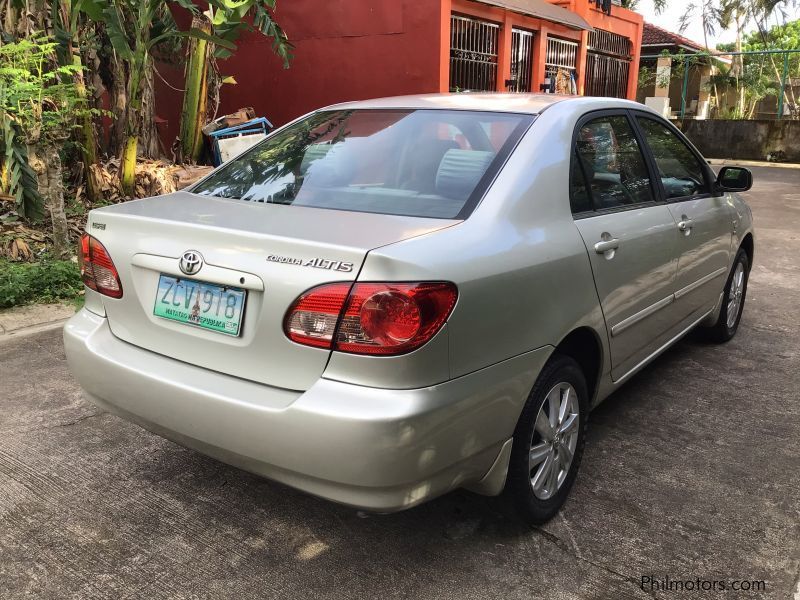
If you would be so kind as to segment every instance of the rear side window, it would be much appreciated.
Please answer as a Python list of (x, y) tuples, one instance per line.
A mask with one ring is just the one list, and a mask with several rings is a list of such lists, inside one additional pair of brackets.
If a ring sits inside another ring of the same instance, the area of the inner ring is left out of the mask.
[(576, 150), (571, 162), (570, 185), (570, 200), (571, 210), (573, 214), (589, 212), (593, 210), (593, 205), (579, 156)]
[[(620, 115), (601, 117), (587, 122), (579, 129), (576, 144), (576, 156), (573, 162), (577, 162), (584, 176), (594, 208), (598, 210), (622, 207), (655, 201), (648, 171), (642, 153), (627, 117)], [(574, 185), (579, 179), (579, 173), (573, 169), (571, 197), (574, 204), (581, 204), (582, 190)]]
[(709, 186), (705, 176), (706, 169), (703, 164), (681, 139), (664, 125), (652, 119), (638, 117), (638, 122), (655, 159), (661, 181), (667, 198), (674, 198), (698, 195), (709, 192)]
[(531, 115), (469, 111), (427, 110), (349, 110), (318, 112), (278, 132), (219, 169), (193, 189), (194, 193), (240, 199), (244, 201), (425, 217), (452, 218), (465, 215), (482, 195), (486, 187), (533, 119)]

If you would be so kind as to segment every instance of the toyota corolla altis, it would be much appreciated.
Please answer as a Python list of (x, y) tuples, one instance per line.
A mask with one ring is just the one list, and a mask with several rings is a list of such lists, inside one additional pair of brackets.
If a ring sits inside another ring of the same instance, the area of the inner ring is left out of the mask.
[(718, 175), (675, 127), (642, 105), (623, 100), (532, 95), (460, 94), (393, 98), (329, 106), (290, 123), (186, 191), (92, 210), (79, 249), (87, 304), (64, 328), (68, 364), (91, 402), (163, 436), (231, 464), (337, 502), (379, 512), (402, 510), (461, 486), (491, 496), (506, 490), (532, 523), (552, 518), (564, 501), (577, 474), (589, 411), (688, 331), (700, 326), (713, 341), (726, 342), (737, 332), (754, 249), (750, 208), (733, 192), (747, 190), (753, 181), (747, 169), (726, 167)]

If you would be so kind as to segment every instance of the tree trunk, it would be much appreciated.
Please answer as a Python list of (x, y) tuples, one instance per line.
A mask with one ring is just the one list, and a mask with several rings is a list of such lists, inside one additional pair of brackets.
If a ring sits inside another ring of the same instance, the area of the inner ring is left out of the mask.
[(137, 135), (134, 133), (128, 136), (121, 156), (120, 173), (120, 185), (123, 193), (129, 197), (135, 197), (135, 174), (137, 159)]
[[(712, 79), (712, 96), (714, 100), (713, 105), (716, 107), (717, 115), (719, 114), (720, 110), (719, 96), (716, 81)], [(707, 32), (708, 29), (707, 24), (707, 17), (704, 12), (703, 16), (703, 25), (704, 39), (705, 49), (708, 51), (709, 50)], [(708, 57), (709, 65), (714, 65), (710, 56)], [(688, 69), (688, 64), (684, 66)], [(711, 72), (713, 73), (713, 69)]]
[(113, 116), (113, 125), (111, 130), (108, 153), (114, 156), (121, 156), (125, 145), (125, 130), (127, 121), (128, 105), (127, 90), (128, 70), (125, 62), (114, 55), (110, 62), (112, 78), (110, 105)]
[(159, 149), (158, 133), (155, 120), (156, 110), (154, 83), (153, 61), (150, 57), (146, 63), (142, 79), (140, 129), (138, 138), (139, 144), (139, 154), (144, 157), (154, 159), (159, 157), (161, 153)]
[[(109, 138), (108, 153), (121, 158), (129, 149), (129, 119), (137, 119), (137, 114), (131, 113), (134, 99), (129, 92), (131, 84), (130, 78), (134, 75), (125, 62), (114, 55), (108, 63), (108, 69), (111, 80), (109, 93), (110, 109), (113, 114), (113, 124)], [(141, 108), (137, 111), (139, 124), (134, 128), (137, 132), (137, 153), (148, 158), (156, 158), (161, 155), (155, 119), (155, 101), (152, 60), (149, 56), (141, 76), (140, 92), (135, 95), (141, 98)]]
[[(97, 202), (100, 198), (100, 185), (97, 179), (95, 170), (98, 164), (97, 153), (97, 143), (92, 116), (88, 111), (90, 107), (84, 77), (82, 61), (79, 53), (73, 53), (71, 62), (79, 69), (75, 76), (75, 83), (76, 93), (82, 102), (84, 113), (81, 117), (79, 130), (82, 161), (83, 162), (87, 193), (91, 202)], [(72, 53), (71, 43), (69, 52)]]
[[(737, 114), (744, 115), (747, 110), (744, 85), (740, 85), (740, 78), (744, 76), (743, 57), (741, 54), (736, 54), (734, 58), (731, 71), (736, 80), (737, 92)], [(743, 24), (737, 11), (735, 19), (736, 34), (735, 45), (735, 52), (742, 52), (742, 28)]]
[(132, 198), (135, 194), (135, 174), (137, 158), (138, 137), (141, 130), (142, 108), (142, 83), (148, 67), (152, 67), (148, 53), (146, 49), (136, 49), (137, 54), (130, 66), (127, 89), (128, 107), (125, 125), (125, 142), (120, 160), (120, 183), (121, 191), (127, 196)]
[(80, 102), (80, 107), (83, 113), (78, 120), (79, 129), (77, 134), (82, 160), (87, 194), (92, 203), (100, 199), (99, 184), (95, 172), (97, 165), (97, 141), (93, 123), (85, 80), (84, 67), (79, 47), (75, 48), (75, 41), (81, 34), (81, 28), (77, 19), (73, 20), (75, 8), (71, 0), (60, 0), (58, 8), (66, 37), (66, 54), (63, 64), (72, 66), (76, 69), (74, 77), (75, 92)]
[[(18, 25), (18, 12), (12, 3), (12, 0), (0, 0), (0, 15), (4, 15), (2, 26), (3, 31), (7, 34), (12, 36), (16, 33)], [(5, 7), (3, 11), (3, 6)]]
[[(194, 163), (198, 161), (202, 148), (202, 128), (205, 123), (207, 110), (208, 88), (208, 67), (211, 51), (211, 46), (206, 40), (191, 38), (187, 44), (187, 60), (185, 72), (185, 89), (180, 127), (180, 143), (182, 160)], [(198, 15), (193, 18), (192, 27), (211, 35), (211, 21), (204, 15)]]
[[(69, 255), (70, 251), (68, 232), (68, 225), (65, 211), (64, 200), (63, 170), (61, 159), (56, 145), (52, 143), (47, 143), (39, 147), (29, 146), (29, 160), (31, 167), (37, 172), (39, 192), (44, 199), (45, 207), (51, 219), (53, 238), (53, 252), (59, 258), (63, 258)], [(41, 149), (41, 156), (37, 153)]]

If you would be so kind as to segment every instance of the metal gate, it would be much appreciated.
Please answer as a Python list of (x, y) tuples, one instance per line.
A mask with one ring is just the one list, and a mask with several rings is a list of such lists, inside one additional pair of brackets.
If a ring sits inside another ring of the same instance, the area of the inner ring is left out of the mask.
[(545, 76), (550, 79), (550, 92), (566, 94), (576, 92), (576, 64), (578, 52), (578, 43), (548, 36), (547, 41), (545, 61)]
[(587, 62), (584, 91), (585, 95), (623, 98), (627, 97), (629, 70), (631, 59), (631, 43), (628, 38), (611, 32), (597, 29), (589, 33), (587, 52)]
[(533, 32), (516, 28), (512, 28), (511, 63), (511, 77), (507, 84), (508, 90), (512, 92), (531, 92), (532, 64)]
[(497, 82), (498, 52), (498, 41), (499, 25), (490, 22), (451, 14), (450, 80), (450, 91), (476, 90), (495, 91)]

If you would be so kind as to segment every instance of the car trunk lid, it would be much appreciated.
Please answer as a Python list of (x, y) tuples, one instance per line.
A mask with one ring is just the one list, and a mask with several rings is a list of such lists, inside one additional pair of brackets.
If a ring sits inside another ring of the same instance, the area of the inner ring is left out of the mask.
[[(282, 324), (288, 307), (306, 290), (323, 283), (354, 280), (367, 253), (372, 249), (451, 226), (459, 221), (252, 203), (180, 192), (170, 195), (125, 203), (92, 211), (86, 230), (105, 245), (119, 272), (124, 293), (121, 299), (104, 298), (104, 306), (113, 335), (127, 342), (188, 363), (254, 381), (294, 390), (306, 390), (320, 377), (328, 361), (329, 350), (297, 345), (285, 337)], [(246, 298), (240, 333), (237, 337), (154, 316), (160, 275), (168, 276), (245, 289)], [(189, 250), (201, 254), (204, 262), (199, 271), (188, 277), (179, 269), (180, 258)]]

